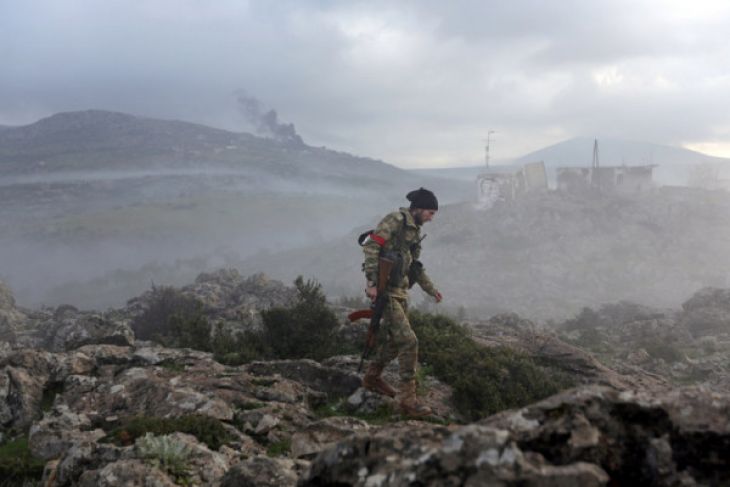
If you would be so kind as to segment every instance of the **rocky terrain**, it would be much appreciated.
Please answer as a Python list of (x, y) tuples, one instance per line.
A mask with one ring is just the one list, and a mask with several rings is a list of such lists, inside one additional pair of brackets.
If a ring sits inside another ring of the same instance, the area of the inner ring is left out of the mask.
[[(81, 311), (69, 305), (33, 310), (17, 307), (10, 288), (0, 283), (0, 450), (25, 439), (43, 486), (140, 485), (535, 485), (573, 486), (632, 485), (727, 485), (730, 469), (725, 453), (729, 438), (730, 393), (721, 378), (730, 350), (723, 345), (730, 328), (730, 290), (702, 289), (678, 310), (661, 312), (627, 302), (586, 311), (563, 323), (550, 326), (507, 314), (469, 323), (475, 340), (486, 349), (503, 346), (528, 354), (538, 363), (572, 377), (577, 387), (521, 408), (499, 412), (472, 424), (463, 419), (454, 405), (450, 386), (424, 375), (422, 397), (436, 412), (425, 422), (399, 416), (394, 402), (361, 389), (356, 356), (336, 356), (317, 362), (308, 359), (256, 361), (237, 366), (224, 365), (203, 351), (167, 348), (136, 338), (131, 326), (152, 297), (150, 291), (130, 300), (126, 307), (105, 312)], [(209, 318), (230, 327), (258, 327), (261, 311), (291, 303), (295, 290), (261, 275), (244, 277), (232, 269), (202, 275), (179, 292), (202, 300)], [(647, 344), (673, 342), (684, 355), (679, 369)], [(362, 339), (361, 331), (343, 333), (343, 339)], [(685, 371), (693, 367), (710, 368), (708, 375)], [(396, 382), (395, 364), (386, 371), (387, 379)], [(631, 360), (626, 355), (649, 355), (647, 360)], [(706, 352), (690, 358), (692, 348)], [(335, 307), (341, 318), (349, 310)], [(7, 459), (0, 458), (0, 468), (7, 468)]]

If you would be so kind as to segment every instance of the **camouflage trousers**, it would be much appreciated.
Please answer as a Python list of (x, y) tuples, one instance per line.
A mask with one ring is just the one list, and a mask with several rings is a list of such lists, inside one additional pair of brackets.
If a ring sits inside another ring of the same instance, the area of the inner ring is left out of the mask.
[(418, 340), (410, 325), (407, 315), (408, 302), (406, 298), (389, 296), (384, 312), (377, 339), (375, 363), (383, 368), (395, 358), (399, 359), (399, 372), (401, 380), (405, 382), (415, 379), (418, 356)]

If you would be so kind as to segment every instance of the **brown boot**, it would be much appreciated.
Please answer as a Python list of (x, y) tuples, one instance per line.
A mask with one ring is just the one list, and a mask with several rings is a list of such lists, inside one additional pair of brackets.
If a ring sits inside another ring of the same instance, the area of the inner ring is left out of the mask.
[(384, 369), (375, 363), (371, 363), (368, 368), (362, 382), (362, 386), (366, 389), (379, 394), (394, 397), (396, 396), (396, 392), (381, 376)]
[(418, 417), (424, 417), (432, 414), (432, 410), (427, 406), (419, 401), (416, 396), (416, 384), (415, 380), (400, 383), (400, 409), (403, 414), (407, 416)]

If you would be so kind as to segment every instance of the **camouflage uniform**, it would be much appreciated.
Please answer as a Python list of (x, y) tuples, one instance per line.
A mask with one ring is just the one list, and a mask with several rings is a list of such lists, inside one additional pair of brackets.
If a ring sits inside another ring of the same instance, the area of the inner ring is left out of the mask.
[(408, 289), (416, 283), (429, 295), (436, 296), (437, 290), (423, 269), (415, 275), (415, 282), (409, 283), (408, 271), (413, 263), (419, 258), (421, 248), (420, 228), (407, 208), (387, 214), (378, 225), (370, 239), (363, 246), (365, 259), (362, 267), (368, 281), (377, 283), (378, 260), (381, 250), (399, 252), (403, 258), (402, 277), (399, 282), (389, 284), (387, 290), (389, 297), (383, 316), (383, 321), (377, 338), (376, 355), (374, 363), (382, 369), (397, 356), (399, 360), (401, 381), (412, 381), (415, 377), (418, 352), (418, 340), (410, 325), (407, 315), (408, 301)]

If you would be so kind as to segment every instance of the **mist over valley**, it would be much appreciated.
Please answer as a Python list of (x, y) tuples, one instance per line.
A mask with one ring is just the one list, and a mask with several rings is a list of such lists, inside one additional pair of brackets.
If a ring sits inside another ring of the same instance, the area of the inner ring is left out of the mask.
[[(70, 303), (89, 308), (116, 307), (153, 284), (182, 284), (201, 272), (229, 266), (250, 274), (262, 272), (289, 282), (299, 275), (319, 280), (334, 298), (362, 294), (361, 253), (354, 236), (375, 225), (383, 214), (405, 204), (404, 193), (423, 185), (437, 192), (442, 206), (435, 222), (425, 226), (424, 263), (448, 298), (444, 309), (466, 309), (481, 315), (511, 310), (539, 320), (566, 318), (584, 307), (620, 300), (631, 300), (655, 306), (671, 306), (705, 285), (726, 286), (724, 248), (730, 240), (727, 191), (685, 187), (660, 185), (639, 193), (571, 194), (553, 191), (530, 194), (487, 210), (476, 207), (476, 183), (461, 170), (404, 171), (382, 162), (294, 142), (220, 130), (185, 122), (148, 119), (119, 113), (94, 110), (59, 114), (24, 127), (9, 128), (0, 135), (0, 201), (1, 277), (12, 286), (20, 303), (29, 305)], [(662, 156), (689, 174), (709, 161), (698, 153), (666, 147), (609, 140), (601, 146), (605, 165), (624, 149), (631, 159), (644, 150), (657, 164)], [(579, 148), (590, 149), (589, 139), (574, 139), (491, 169), (509, 173), (527, 160), (547, 160), (548, 174), (563, 159), (568, 166), (580, 166)], [(415, 301), (428, 305), (423, 295), (416, 294)]]

